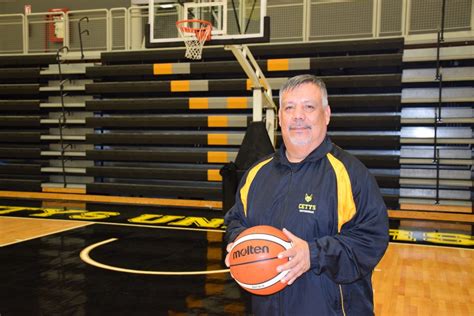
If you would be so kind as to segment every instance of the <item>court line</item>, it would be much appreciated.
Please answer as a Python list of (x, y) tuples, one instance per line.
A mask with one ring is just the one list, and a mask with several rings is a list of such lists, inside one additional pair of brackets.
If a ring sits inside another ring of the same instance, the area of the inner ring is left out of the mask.
[(172, 226), (156, 226), (140, 224), (117, 223), (110, 222), (95, 222), (93, 223), (100, 224), (108, 225), (125, 226), (135, 227), (150, 228), (160, 229), (181, 230), (195, 231), (212, 232), (216, 232), (225, 233), (225, 230), (221, 229), (217, 229), (197, 228), (188, 227)]
[(96, 261), (89, 256), (90, 252), (94, 249), (101, 246), (118, 240), (117, 238), (112, 238), (91, 245), (83, 249), (80, 254), (80, 258), (85, 262), (93, 266), (104, 269), (109, 270), (120, 272), (130, 273), (135, 274), (158, 275), (203, 275), (207, 274), (228, 273), (229, 269), (214, 270), (188, 271), (176, 271), (172, 272), (168, 271), (137, 270), (118, 267), (113, 266), (101, 263)]

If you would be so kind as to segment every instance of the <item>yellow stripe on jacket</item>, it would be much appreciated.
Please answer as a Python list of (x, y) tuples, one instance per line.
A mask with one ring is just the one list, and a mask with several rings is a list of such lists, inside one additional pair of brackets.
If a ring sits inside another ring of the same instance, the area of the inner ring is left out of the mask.
[(337, 183), (338, 216), (338, 232), (340, 232), (343, 225), (349, 221), (353, 218), (356, 212), (356, 208), (352, 192), (352, 188), (349, 175), (343, 163), (332, 155), (333, 154), (328, 153), (327, 156), (335, 172)]
[(270, 158), (259, 163), (252, 168), (248, 173), (248, 175), (245, 183), (242, 187), (240, 191), (240, 196), (243, 206), (244, 215), (247, 216), (247, 199), (249, 190), (251, 185), (259, 170), (265, 165), (273, 159), (273, 157)]

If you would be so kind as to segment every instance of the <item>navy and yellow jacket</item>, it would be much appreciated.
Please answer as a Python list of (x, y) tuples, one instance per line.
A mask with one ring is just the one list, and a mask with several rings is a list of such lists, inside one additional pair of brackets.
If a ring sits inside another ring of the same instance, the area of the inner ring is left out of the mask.
[(252, 297), (253, 312), (258, 315), (373, 315), (373, 295), (371, 281), (372, 271), (383, 255), (388, 245), (388, 219), (386, 207), (375, 179), (361, 162), (334, 144), (327, 136), (322, 144), (300, 163), (290, 163), (286, 158), (284, 145), (273, 155), (258, 162), (246, 172), (240, 184), (236, 196), (236, 203), (225, 216), (225, 222), (227, 226), (226, 239), (231, 243), (243, 229), (257, 225), (270, 225), (281, 229), (285, 228), (308, 242), (310, 250), (311, 268), (291, 285), (273, 295)]

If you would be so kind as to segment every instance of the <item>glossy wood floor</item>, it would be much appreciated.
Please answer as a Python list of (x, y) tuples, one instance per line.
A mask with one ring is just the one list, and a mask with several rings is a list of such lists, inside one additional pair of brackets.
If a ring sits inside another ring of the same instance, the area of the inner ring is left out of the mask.
[[(375, 296), (375, 307), (376, 315), (431, 315), (444, 315), (455, 316), (474, 315), (474, 250), (470, 249), (395, 243), (391, 243), (384, 257), (376, 269), (373, 276)], [(45, 236), (55, 236), (66, 232), (72, 236), (74, 231), (88, 229), (92, 231), (94, 226), (107, 226), (81, 222), (54, 220), (40, 220), (0, 217), (0, 256), (16, 245), (29, 244), (20, 251), (31, 249), (35, 245), (27, 242), (46, 238)], [(222, 314), (243, 314), (245, 309), (243, 303), (239, 303), (239, 295), (235, 294), (235, 288), (229, 293), (222, 295), (228, 281), (228, 275), (214, 275), (199, 279), (205, 283), (204, 292), (185, 296), (186, 307), (204, 311), (206, 306), (217, 305), (226, 305), (220, 310)], [(219, 268), (221, 232), (210, 232), (202, 236), (207, 240), (205, 260), (212, 261), (214, 266), (200, 266), (206, 269)], [(185, 281), (180, 289), (184, 292), (195, 286)], [(66, 302), (61, 305), (65, 313), (75, 309)], [(117, 292), (113, 287), (113, 280), (109, 278), (108, 286), (112, 286), (108, 291)], [(0, 293), (0, 300), (7, 300), (9, 293)], [(29, 297), (35, 297), (35, 289), (28, 289)], [(81, 240), (93, 235), (89, 233), (80, 235)], [(130, 236), (133, 228), (127, 227), (128, 231), (123, 236)], [(229, 303), (229, 296), (235, 297), (236, 303)], [(16, 295), (21, 294), (21, 288), (12, 292)], [(184, 314), (168, 311), (168, 315)], [(134, 255), (142, 249), (133, 249)], [(9, 265), (14, 268), (22, 262)], [(116, 233), (121, 227), (115, 225)], [(140, 240), (144, 244), (144, 237), (140, 236)], [(219, 297), (223, 300), (226, 304), (221, 304)], [(192, 311), (183, 313), (195, 315)], [(132, 280), (133, 276), (128, 276), (127, 280)], [(44, 314), (39, 309), (36, 314)], [(81, 243), (82, 248), (88, 244)], [(125, 292), (133, 290), (125, 288)], [(0, 315), (3, 309), (0, 305)], [(2, 260), (9, 260), (4, 256)], [(3, 269), (2, 273), (9, 273)], [(27, 300), (23, 304), (30, 304)], [(184, 238), (181, 233), (179, 238)], [(74, 253), (72, 257), (78, 257)], [(70, 282), (62, 280), (66, 284)], [(65, 259), (68, 264), (72, 263)], [(94, 279), (90, 277), (89, 282)], [(159, 283), (155, 280), (153, 284)], [(79, 313), (86, 315), (90, 313)]]

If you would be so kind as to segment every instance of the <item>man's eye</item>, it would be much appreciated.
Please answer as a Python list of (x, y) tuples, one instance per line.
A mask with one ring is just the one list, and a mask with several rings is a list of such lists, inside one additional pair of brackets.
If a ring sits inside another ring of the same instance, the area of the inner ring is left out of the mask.
[(305, 105), (304, 108), (306, 112), (310, 112), (314, 111), (315, 107), (314, 105)]

